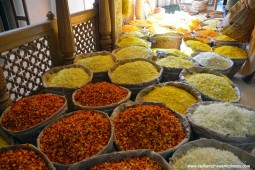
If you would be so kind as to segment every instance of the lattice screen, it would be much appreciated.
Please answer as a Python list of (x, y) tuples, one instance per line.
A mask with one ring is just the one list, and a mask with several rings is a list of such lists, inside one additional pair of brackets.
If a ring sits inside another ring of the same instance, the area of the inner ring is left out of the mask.
[(41, 77), (42, 73), (49, 69), (52, 66), (51, 61), (47, 37), (42, 38), (38, 39), (23, 45), (0, 54), (0, 63), (3, 62), (4, 74), (6, 78), (8, 91), (11, 95), (11, 99), (16, 100), (20, 98), (28, 95), (31, 91), (35, 90), (42, 84)]
[(97, 51), (96, 40), (96, 28), (95, 19), (92, 19), (88, 21), (83, 23), (78, 24), (74, 26), (73, 25), (73, 30), (75, 38), (76, 46), (76, 51), (74, 55), (76, 55), (82, 53), (90, 53), (96, 51)]

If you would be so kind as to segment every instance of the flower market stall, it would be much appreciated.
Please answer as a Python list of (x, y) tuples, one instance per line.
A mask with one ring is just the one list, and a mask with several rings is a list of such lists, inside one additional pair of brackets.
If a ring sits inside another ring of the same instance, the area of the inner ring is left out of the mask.
[[(109, 169), (149, 169), (170, 170), (189, 169), (190, 166), (223, 167), (228, 168), (232, 166), (255, 169), (255, 154), (251, 154), (255, 146), (255, 109), (239, 103), (242, 98), (240, 87), (232, 80), (248, 56), (245, 43), (241, 43), (221, 32), (221, 26), (224, 16), (214, 10), (197, 10), (183, 9), (176, 1), (173, 13), (168, 13), (169, 7), (163, 10), (147, 13), (137, 11), (137, 18), (128, 18), (133, 1), (95, 0), (94, 8), (70, 15), (67, 0), (56, 0), (57, 7), (56, 20), (52, 12), (47, 13), (47, 21), (0, 34), (0, 169), (33, 169), (39, 168), (52, 170)], [(148, 5), (155, 1), (137, 1), (136, 8), (154, 8)]]

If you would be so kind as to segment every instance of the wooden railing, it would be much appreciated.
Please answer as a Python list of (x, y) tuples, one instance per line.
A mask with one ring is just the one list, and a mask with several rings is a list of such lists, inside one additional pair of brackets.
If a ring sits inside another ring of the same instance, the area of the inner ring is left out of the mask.
[(25, 27), (6, 32), (0, 33), (0, 115), (3, 110), (12, 104), (12, 100), (16, 101), (20, 98), (29, 95), (36, 90), (42, 85), (41, 78), (42, 74), (50, 68), (56, 66), (70, 64), (73, 62), (75, 55), (82, 53), (88, 53), (101, 50), (111, 51), (114, 47), (114, 43), (115, 41), (121, 33), (122, 21), (121, 0), (96, 0), (95, 2), (94, 9), (84, 11), (70, 15), (68, 7), (68, 0), (56, 0), (57, 16), (56, 20), (50, 11), (47, 15), (48, 20), (39, 24)]
[[(41, 78), (42, 74), (50, 68), (56, 66), (65, 64), (65, 54), (59, 45), (64, 39), (59, 37), (60, 26), (52, 13), (50, 11), (47, 16), (48, 20), (39, 24), (25, 27), (6, 32), (0, 33), (0, 104), (0, 113), (11, 104), (11, 100), (15, 100), (28, 95), (42, 85)], [(100, 49), (99, 43), (98, 22), (98, 14), (97, 9), (90, 9), (92, 10), (83, 11), (70, 16), (70, 25), (72, 33), (75, 50), (71, 55), (73, 56), (82, 53), (89, 53)]]

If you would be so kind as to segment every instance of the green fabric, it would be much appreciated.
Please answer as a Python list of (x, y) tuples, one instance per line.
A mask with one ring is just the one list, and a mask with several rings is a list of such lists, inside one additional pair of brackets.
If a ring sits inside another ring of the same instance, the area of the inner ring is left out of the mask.
[(228, 0), (226, 5), (226, 9), (229, 10), (230, 10), (231, 7), (235, 5), (238, 1), (239, 0)]
[(178, 4), (173, 4), (169, 5), (162, 8), (165, 8), (165, 12), (168, 13), (174, 13), (176, 11), (180, 11), (180, 8)]

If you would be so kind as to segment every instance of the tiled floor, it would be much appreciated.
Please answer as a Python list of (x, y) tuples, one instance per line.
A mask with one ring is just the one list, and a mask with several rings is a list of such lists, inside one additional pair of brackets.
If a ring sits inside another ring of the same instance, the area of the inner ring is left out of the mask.
[(253, 83), (251, 84), (247, 84), (243, 82), (241, 78), (242, 76), (238, 74), (236, 74), (234, 78), (232, 80), (239, 88), (239, 89), (241, 92), (241, 97), (240, 104), (243, 104), (251, 107), (255, 109), (255, 79), (253, 79)]

